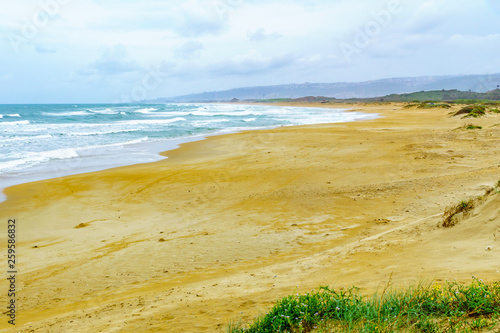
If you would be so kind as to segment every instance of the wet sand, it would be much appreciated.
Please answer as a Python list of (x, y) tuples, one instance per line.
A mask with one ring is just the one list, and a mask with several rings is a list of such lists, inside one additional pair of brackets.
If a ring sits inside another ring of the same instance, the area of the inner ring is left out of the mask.
[[(445, 229), (436, 227), (445, 207), (482, 192), (500, 179), (500, 125), (500, 116), (492, 114), (480, 119), (462, 119), (448, 114), (455, 109), (403, 109), (401, 104), (332, 106), (382, 114), (379, 119), (347, 123), (289, 127), (219, 136), (184, 144), (178, 149), (164, 153), (170, 158), (165, 160), (19, 185), (6, 189), (7, 201), (0, 203), (1, 230), (6, 230), (7, 218), (16, 218), (18, 226), (17, 326), (13, 328), (8, 325), (6, 315), (0, 322), (0, 330), (8, 332), (217, 332), (230, 322), (249, 321), (268, 310), (278, 298), (296, 292), (304, 292), (323, 285), (340, 287), (355, 285), (368, 294), (387, 285), (400, 286), (435, 279), (468, 282), (473, 275), (488, 281), (499, 280), (500, 217), (498, 196), (493, 196), (471, 216), (453, 228)], [(6, 263), (6, 233), (2, 232), (0, 250)], [(482, 130), (466, 130), (461, 127), (470, 123), (483, 126)], [(0, 292), (6, 296), (7, 280), (0, 282)]]

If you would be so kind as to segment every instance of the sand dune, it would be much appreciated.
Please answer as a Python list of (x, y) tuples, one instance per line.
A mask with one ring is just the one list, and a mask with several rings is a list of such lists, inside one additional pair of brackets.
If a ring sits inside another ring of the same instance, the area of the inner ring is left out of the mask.
[[(500, 179), (500, 125), (500, 116), (491, 114), (484, 118), (471, 120), (452, 117), (443, 109), (404, 109), (397, 104), (355, 106), (356, 111), (381, 113), (382, 118), (362, 122), (289, 127), (220, 136), (185, 144), (179, 149), (165, 153), (169, 158), (162, 161), (20, 185), (7, 189), (8, 200), (0, 204), (0, 220), (4, 229), (7, 219), (14, 217), (19, 221), (18, 325), (13, 330), (4, 319), (0, 323), (2, 331), (11, 332), (216, 332), (230, 321), (248, 321), (269, 308), (277, 298), (296, 292), (304, 292), (322, 285), (359, 287), (368, 294), (390, 281), (395, 287), (430, 279), (466, 282), (473, 276), (487, 280), (500, 280), (498, 255), (500, 248), (500, 197), (494, 193), (468, 217), (452, 228), (439, 228), (440, 215), (448, 205), (481, 193)], [(482, 130), (464, 130), (463, 126), (469, 123), (483, 126)], [(0, 252), (6, 254), (3, 235)], [(7, 290), (6, 280), (1, 282), (0, 290)]]

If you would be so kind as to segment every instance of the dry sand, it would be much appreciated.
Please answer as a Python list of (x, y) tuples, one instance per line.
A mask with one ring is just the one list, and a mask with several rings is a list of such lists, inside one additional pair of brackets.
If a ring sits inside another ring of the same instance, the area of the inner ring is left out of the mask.
[[(304, 292), (320, 286), (358, 286), (366, 294), (391, 283), (396, 287), (423, 281), (454, 279), (467, 283), (473, 275), (488, 281), (500, 280), (500, 195), (493, 196), (470, 217), (453, 228), (445, 229), (436, 226), (445, 207), (482, 192), (500, 179), (500, 125), (500, 116), (494, 115), (474, 120), (448, 116), (449, 109), (404, 109), (398, 104), (346, 106), (360, 111), (381, 113), (382, 118), (359, 122), (282, 128), (212, 137), (203, 141), (184, 144), (180, 149), (165, 153), (169, 158), (163, 161), (20, 185), (7, 189), (8, 200), (0, 204), (1, 229), (5, 231), (8, 217), (18, 220), (19, 261), (17, 326), (10, 329), (5, 314), (0, 322), (0, 330), (9, 332), (217, 332), (231, 321), (249, 321), (268, 310), (278, 298), (296, 292)], [(1, 300), (6, 305), (7, 282), (4, 278), (0, 284)], [(469, 123), (483, 125), (483, 130), (456, 129)], [(6, 236), (2, 230), (1, 253), (6, 263)]]

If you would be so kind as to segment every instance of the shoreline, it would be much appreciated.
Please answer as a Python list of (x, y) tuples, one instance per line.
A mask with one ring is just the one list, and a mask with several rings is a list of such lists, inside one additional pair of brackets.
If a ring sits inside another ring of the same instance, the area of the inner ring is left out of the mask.
[[(10, 187), (23, 184), (75, 175), (97, 172), (116, 168), (148, 163), (152, 163), (167, 158), (161, 154), (164, 152), (177, 149), (181, 145), (188, 142), (204, 140), (208, 136), (198, 135), (194, 135), (189, 137), (172, 138), (167, 140), (143, 142), (117, 147), (121, 149), (132, 151), (138, 147), (142, 147), (136, 152), (147, 153), (151, 154), (148, 161), (144, 156), (141, 162), (122, 161), (118, 163), (115, 162), (111, 165), (106, 165), (104, 161), (97, 163), (97, 158), (103, 159), (104, 154), (97, 155), (86, 157), (91, 160), (86, 162), (84, 157), (79, 157), (75, 159), (56, 160), (51, 162), (50, 168), (46, 167), (43, 170), (26, 174), (22, 174), (19, 176), (8, 176), (0, 181), (0, 203), (7, 199), (3, 191)], [(152, 159), (154, 155), (155, 160)]]
[[(19, 316), (19, 329), (40, 331), (49, 328), (54, 332), (100, 330), (104, 332), (129, 331), (213, 332), (223, 328), (231, 321), (248, 321), (269, 309), (278, 298), (297, 292), (302, 293), (322, 285), (359, 287), (367, 295), (391, 282), (396, 287), (427, 280), (469, 282), (472, 275), (487, 280), (498, 280), (496, 227), (500, 227), (497, 198), (490, 199), (466, 221), (450, 229), (438, 228), (439, 216), (448, 205), (481, 193), (500, 178), (500, 146), (498, 142), (500, 117), (496, 115), (474, 120), (448, 116), (449, 110), (402, 109), (401, 104), (357, 106), (355, 111), (381, 113), (378, 119), (353, 122), (286, 127), (209, 137), (205, 140), (182, 144), (178, 149), (167, 151), (165, 160), (15, 186), (7, 189), (9, 199), (0, 204), (0, 222), (11, 216), (22, 221), (19, 231), (23, 241), (19, 244), (23, 259), (19, 279), (23, 283), (19, 293), (23, 311)], [(470, 131), (461, 128), (470, 122), (483, 126), (482, 130)], [(485, 247), (493, 244), (493, 250), (485, 252)]]
[[(151, 154), (148, 159), (142, 158), (142, 161), (132, 159), (115, 162), (111, 164), (103, 159), (103, 151), (110, 147), (102, 147), (98, 155), (86, 156), (80, 156), (76, 158), (50, 161), (48, 165), (44, 166), (41, 170), (37, 167), (34, 172), (27, 173), (23, 173), (19, 175), (9, 175), (0, 180), (0, 203), (8, 199), (3, 191), (10, 187), (23, 184), (75, 175), (97, 172), (122, 167), (130, 166), (147, 163), (153, 163), (161, 160), (167, 158), (167, 152), (177, 149), (183, 144), (191, 142), (204, 140), (209, 137), (243, 132), (248, 131), (271, 129), (284, 126), (284, 125), (261, 128), (237, 129), (228, 131), (226, 130), (220, 130), (214, 133), (198, 134), (155, 141), (149, 141), (114, 147), (115, 150), (120, 149), (125, 150), (124, 154), (129, 155), (133, 153), (146, 153)], [(350, 112), (349, 110), (341, 108), (333, 108), (343, 112)], [(271, 104), (254, 103), (254, 105), (260, 105), (273, 106)], [(247, 103), (236, 103), (243, 106), (250, 105)], [(291, 126), (302, 126), (300, 125), (287, 125), (284, 127)], [(303, 106), (296, 106), (299, 108)], [(101, 160), (99, 163), (98, 158)]]

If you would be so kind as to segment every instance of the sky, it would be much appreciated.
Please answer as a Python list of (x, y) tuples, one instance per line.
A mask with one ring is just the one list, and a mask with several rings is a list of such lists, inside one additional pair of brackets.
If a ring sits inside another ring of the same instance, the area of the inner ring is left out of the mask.
[(0, 1), (0, 103), (103, 103), (126, 102), (242, 87), (311, 82), (354, 82), (396, 77), (466, 74), (491, 74), (500, 72), (500, 0), (183, 0), (38, 0)]

